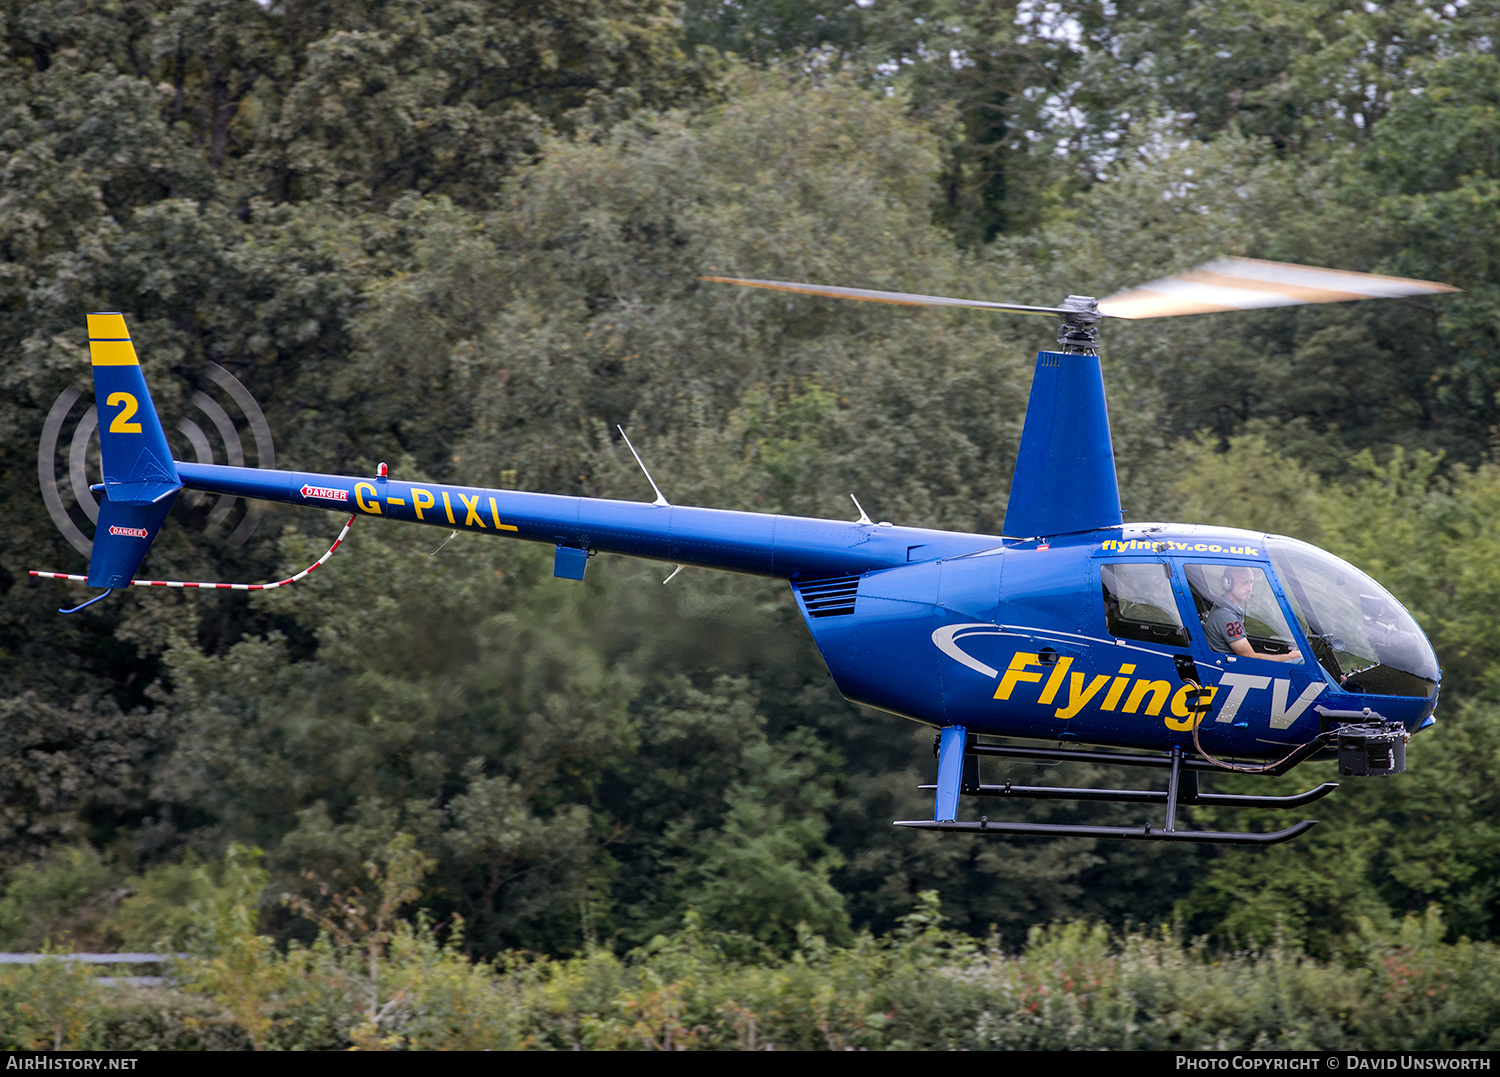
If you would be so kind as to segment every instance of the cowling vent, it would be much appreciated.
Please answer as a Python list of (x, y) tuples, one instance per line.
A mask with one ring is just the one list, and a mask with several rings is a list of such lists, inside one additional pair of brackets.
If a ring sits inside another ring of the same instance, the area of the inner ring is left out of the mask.
[(849, 615), (854, 612), (860, 576), (849, 575), (812, 579), (797, 580), (794, 585), (809, 615), (813, 617), (823, 617)]

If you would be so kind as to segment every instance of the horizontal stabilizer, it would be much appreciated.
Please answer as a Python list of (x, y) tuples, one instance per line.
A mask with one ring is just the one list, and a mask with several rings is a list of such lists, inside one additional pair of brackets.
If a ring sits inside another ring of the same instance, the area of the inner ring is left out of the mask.
[(182, 488), (182, 483), (162, 482), (137, 482), (135, 483), (106, 483), (105, 488), (111, 500), (119, 503), (136, 504), (153, 504), (169, 496)]

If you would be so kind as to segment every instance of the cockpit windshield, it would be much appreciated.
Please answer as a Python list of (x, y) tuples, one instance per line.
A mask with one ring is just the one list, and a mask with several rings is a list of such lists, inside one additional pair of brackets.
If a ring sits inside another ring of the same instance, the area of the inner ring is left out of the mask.
[(1432, 698), (1436, 695), (1439, 673), (1436, 657), (1422, 630), (1400, 604), (1372, 578), (1346, 562), (1311, 545), (1293, 539), (1268, 537), (1267, 544), (1272, 563), (1294, 612), (1319, 662), (1347, 692)]

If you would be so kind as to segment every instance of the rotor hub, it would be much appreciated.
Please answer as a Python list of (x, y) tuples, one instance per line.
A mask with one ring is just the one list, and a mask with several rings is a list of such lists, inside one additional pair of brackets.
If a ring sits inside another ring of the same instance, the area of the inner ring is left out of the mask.
[(1060, 306), (1062, 317), (1057, 340), (1062, 352), (1069, 354), (1097, 354), (1099, 339), (1099, 324), (1102, 318), (1096, 297), (1071, 295)]

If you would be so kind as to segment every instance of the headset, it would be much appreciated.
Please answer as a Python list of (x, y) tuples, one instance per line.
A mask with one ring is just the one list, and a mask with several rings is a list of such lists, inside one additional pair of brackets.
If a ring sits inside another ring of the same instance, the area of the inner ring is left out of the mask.
[(1226, 566), (1222, 569), (1220, 582), (1222, 592), (1228, 593), (1235, 585), (1234, 573), (1241, 571), (1250, 572), (1253, 583), (1255, 570), (1248, 566), (1238, 565)]

